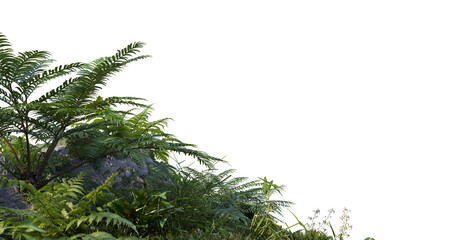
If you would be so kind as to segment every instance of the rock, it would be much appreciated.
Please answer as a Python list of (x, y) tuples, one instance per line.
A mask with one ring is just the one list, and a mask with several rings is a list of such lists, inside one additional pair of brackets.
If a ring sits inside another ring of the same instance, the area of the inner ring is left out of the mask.
[[(119, 159), (112, 157), (103, 158), (100, 163), (98, 168), (94, 168), (94, 164), (89, 163), (71, 171), (70, 175), (76, 175), (83, 171), (86, 173), (85, 177), (93, 182), (97, 185), (102, 185), (113, 173), (120, 172), (114, 179), (113, 186), (117, 188), (124, 188), (129, 187), (142, 188), (146, 186), (143, 179), (139, 177), (149, 174), (149, 168), (159, 166), (159, 163), (150, 158), (147, 158), (144, 163), (138, 163), (130, 159)], [(5, 184), (0, 190), (0, 206), (23, 209), (30, 208), (30, 204), (26, 203), (21, 195), (17, 193), (14, 189), (7, 189)], [(69, 157), (67, 149), (63, 146), (58, 146), (55, 151), (60, 156)], [(82, 162), (78, 159), (72, 159), (70, 162), (70, 166), (75, 166)]]
[(26, 202), (22, 195), (17, 192), (14, 188), (7, 188), (6, 184), (4, 184), (0, 189), (0, 206), (19, 209), (30, 209), (31, 205), (27, 203)]
[[(158, 164), (152, 158), (147, 158), (144, 163), (138, 163), (130, 159), (119, 159), (112, 157), (108, 158), (103, 158), (99, 164), (100, 165), (97, 169), (91, 164), (87, 164), (70, 172), (73, 174), (78, 174), (83, 171), (88, 179), (94, 182), (99, 185), (103, 184), (113, 173), (119, 172), (119, 174), (115, 177), (114, 181), (114, 185), (119, 184), (117, 187), (143, 187), (139, 184), (143, 184), (143, 180), (137, 176), (143, 176), (149, 174), (148, 168)], [(78, 160), (74, 160), (73, 164), (78, 164), (81, 162)], [(120, 184), (126, 184), (126, 186), (121, 186)]]

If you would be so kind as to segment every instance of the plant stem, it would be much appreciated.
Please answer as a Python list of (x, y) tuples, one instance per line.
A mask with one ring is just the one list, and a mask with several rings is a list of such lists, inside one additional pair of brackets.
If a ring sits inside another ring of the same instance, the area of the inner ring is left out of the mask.
[(27, 156), (26, 154), (27, 164), (27, 177), (30, 178), (31, 170), (31, 155), (30, 148), (29, 135), (28, 131), (29, 131), (28, 127), (28, 123), (26, 121), (24, 131), (25, 129), (26, 146)]
[(19, 168), (21, 172), (21, 174), (24, 174), (24, 170), (22, 166), (18, 156), (16, 152), (10, 143), (3, 134), (0, 133), (0, 137), (4, 138), (3, 139), (7, 144), (12, 151), (15, 157), (15, 159), (18, 164)]

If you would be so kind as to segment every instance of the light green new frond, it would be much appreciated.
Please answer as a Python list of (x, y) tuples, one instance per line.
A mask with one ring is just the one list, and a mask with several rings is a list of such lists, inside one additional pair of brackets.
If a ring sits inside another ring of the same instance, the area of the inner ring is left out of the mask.
[(165, 118), (150, 122), (140, 119), (129, 119), (128, 122), (129, 126), (132, 130), (131, 131), (132, 134), (138, 136), (145, 134), (152, 134), (149, 136), (155, 137), (157, 133), (158, 134), (163, 137), (168, 138), (171, 140), (174, 140), (174, 136), (169, 134), (164, 134), (163, 130), (168, 124), (169, 123), (167, 122), (171, 120), (171, 118)]
[(97, 198), (103, 191), (107, 191), (112, 185), (112, 183), (115, 177), (118, 173), (119, 172), (117, 172), (113, 174), (107, 179), (106, 179), (104, 184), (99, 186), (94, 190), (83, 196), (81, 200), (77, 205), (82, 209), (87, 209), (91, 206), (89, 206), (92, 202), (93, 204), (96, 202)]
[(82, 171), (80, 174), (73, 178), (66, 180), (61, 181), (63, 182), (57, 183), (51, 183), (38, 191), (40, 193), (52, 193), (53, 198), (51, 200), (53, 203), (58, 204), (63, 200), (67, 201), (76, 200), (80, 198), (83, 194), (84, 188), (83, 190), (84, 176), (85, 175)]
[[(36, 219), (37, 222), (40, 222), (48, 225), (51, 227), (57, 227), (54, 223), (44, 216), (40, 214), (30, 210), (24, 209), (20, 209), (4, 207), (0, 207), (0, 213), (10, 214), (11, 215), (11, 220), (15, 221), (16, 220), (26, 220), (24, 224), (28, 224), (28, 220), (32, 219)], [(19, 226), (16, 227), (21, 228), (22, 228), (22, 223), (18, 222)]]
[(83, 223), (88, 223), (89, 225), (98, 224), (104, 221), (106, 223), (106, 227), (112, 223), (113, 226), (121, 227), (123, 226), (128, 227), (132, 229), (136, 232), (137, 232), (136, 226), (133, 223), (126, 219), (114, 213), (106, 212), (94, 212), (89, 215), (83, 216), (77, 219), (75, 219), (71, 221), (67, 224), (66, 229), (67, 230), (75, 226), (77, 228)]
[(151, 114), (152, 109), (151, 106), (153, 105), (148, 105), (150, 106), (145, 107), (141, 112), (132, 117), (133, 118), (128, 119), (129, 124), (130, 122), (130, 127), (132, 127), (134, 129), (138, 128), (138, 124), (142, 125), (142, 124), (146, 123), (148, 119)]
[(73, 236), (64, 238), (59, 238), (55, 240), (75, 240), (79, 239), (86, 240), (143, 240), (146, 238), (139, 238), (132, 236), (126, 237), (122, 237), (116, 238), (112, 235), (110, 233), (98, 231), (90, 234), (85, 234), (81, 233)]

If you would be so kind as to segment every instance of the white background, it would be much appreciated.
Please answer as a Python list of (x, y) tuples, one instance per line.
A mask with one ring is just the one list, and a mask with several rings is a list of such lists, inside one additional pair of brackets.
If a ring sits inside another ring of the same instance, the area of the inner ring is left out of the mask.
[[(304, 223), (314, 209), (320, 208), (324, 214), (330, 207), (337, 210), (334, 222), (339, 223), (338, 216), (343, 207), (351, 209), (352, 239), (363, 239), (368, 236), (383, 240), (408, 239), (456, 239), (460, 234), (462, 208), (460, 204), (462, 121), (462, 72), (462, 5), (457, 1), (270, 1), (124, 1), (9, 1), (0, 5), (0, 31), (8, 37), (16, 51), (39, 49), (51, 51), (58, 64), (80, 61), (85, 62), (108, 55), (134, 41), (147, 42), (142, 53), (153, 55), (150, 59), (134, 63), (111, 80), (102, 94), (143, 97), (155, 104), (153, 118), (172, 117), (175, 121), (170, 124), (168, 130), (184, 141), (197, 144), (200, 149), (219, 157), (225, 156), (232, 166), (221, 165), (222, 169), (237, 168), (236, 176), (246, 176), (252, 179), (265, 176), (279, 184), (288, 185), (283, 198), (297, 203), (292, 209)], [(287, 214), (286, 220), (292, 224), (295, 220)]]

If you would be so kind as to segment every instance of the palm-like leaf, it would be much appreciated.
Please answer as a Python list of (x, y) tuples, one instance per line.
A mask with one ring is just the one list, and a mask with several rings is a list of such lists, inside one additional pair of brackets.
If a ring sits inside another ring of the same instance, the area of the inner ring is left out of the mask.
[[(133, 57), (143, 45), (142, 43), (134, 43), (119, 51), (114, 56), (99, 59), (89, 64), (74, 63), (47, 69), (52, 61), (48, 52), (35, 50), (22, 52), (14, 55), (10, 44), (4, 35), (0, 34), (0, 101), (7, 105), (0, 109), (0, 134), (4, 140), (8, 141), (6, 137), (11, 134), (25, 134), (28, 146), (30, 138), (48, 144), (48, 148), (40, 163), (32, 169), (29, 146), (27, 152), (27, 169), (22, 168), (18, 158), (17, 160), (21, 171), (21, 178), (28, 178), (34, 175), (40, 178), (56, 145), (59, 140), (80, 130), (83, 131), (98, 125), (92, 124), (72, 130), (70, 126), (96, 117), (100, 112), (118, 104), (128, 104), (134, 106), (145, 106), (137, 102), (140, 98), (120, 97), (113, 97), (105, 99), (96, 98), (97, 91), (106, 84), (109, 77), (123, 68), (127, 63), (148, 57), (144, 56)], [(58, 78), (80, 69), (77, 76), (64, 81), (62, 85), (48, 92), (37, 99), (30, 102), (29, 98), (35, 90), (50, 80)]]
[[(121, 157), (130, 157), (135, 160), (140, 162), (149, 157), (168, 162), (171, 153), (181, 153), (195, 158), (201, 163), (210, 168), (218, 161), (222, 161), (221, 159), (213, 157), (201, 151), (195, 149), (195, 145), (181, 142), (171, 134), (167, 133), (163, 130), (167, 125), (170, 119), (166, 118), (154, 121), (149, 121), (149, 117), (151, 112), (151, 107), (147, 105), (140, 113), (136, 114), (131, 117), (126, 117), (130, 114), (111, 111), (101, 112), (101, 115), (91, 119), (88, 124), (95, 124), (106, 123), (106, 125), (102, 125), (101, 131), (94, 129), (89, 129), (89, 131), (77, 131), (67, 136), (68, 144), (72, 152), (82, 159), (90, 159), (96, 156), (104, 156), (117, 154)], [(95, 145), (88, 144), (90, 138), (101, 140), (91, 142)], [(83, 128), (86, 124), (83, 124), (77, 127)], [(87, 151), (81, 151), (84, 147)], [(72, 129), (66, 133), (72, 132)], [(75, 149), (79, 149), (78, 153)]]

